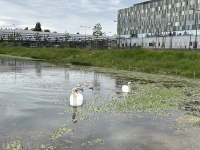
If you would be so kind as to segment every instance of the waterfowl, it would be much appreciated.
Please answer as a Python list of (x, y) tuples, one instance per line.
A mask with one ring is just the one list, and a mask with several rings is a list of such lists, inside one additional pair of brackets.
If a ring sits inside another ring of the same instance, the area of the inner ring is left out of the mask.
[(81, 84), (76, 84), (77, 87), (81, 87)]
[(77, 88), (73, 88), (72, 91), (72, 93), (70, 97), (70, 105), (73, 106), (81, 106), (83, 103), (83, 98), (82, 94), (79, 93)]
[(95, 87), (92, 86), (88, 87), (89, 89), (94, 90), (94, 88)]
[(126, 92), (131, 92), (132, 83), (130, 82), (128, 82), (128, 85), (123, 85), (122, 88), (122, 92), (128, 93)]
[(83, 92), (84, 91), (83, 87), (77, 87), (77, 90), (81, 90)]
[(80, 85), (82, 84), (76, 84), (76, 87), (77, 89), (82, 91), (83, 93), (84, 90), (82, 86)]

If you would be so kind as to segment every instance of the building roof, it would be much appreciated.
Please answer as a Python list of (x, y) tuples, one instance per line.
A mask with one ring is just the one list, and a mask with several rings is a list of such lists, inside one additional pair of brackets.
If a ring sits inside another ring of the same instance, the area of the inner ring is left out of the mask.
[[(47, 39), (50, 40), (61, 40), (65, 39), (66, 35), (66, 33), (59, 33), (45, 32), (41, 32), (28, 30), (14, 29), (16, 30), (4, 29), (0, 29), (0, 37), (3, 37), (4, 39), (8, 39), (9, 34), (10, 35), (14, 35), (15, 32), (15, 35), (20, 34), (20, 38), (24, 40), (30, 39), (28, 40), (32, 40), (36, 39), (34, 37), (36, 33), (37, 35), (37, 33), (41, 36), (41, 40)], [(93, 35), (77, 34), (67, 34), (69, 35), (71, 39), (86, 39), (84, 38), (89, 39), (116, 39), (116, 36), (98, 36), (98, 37)]]

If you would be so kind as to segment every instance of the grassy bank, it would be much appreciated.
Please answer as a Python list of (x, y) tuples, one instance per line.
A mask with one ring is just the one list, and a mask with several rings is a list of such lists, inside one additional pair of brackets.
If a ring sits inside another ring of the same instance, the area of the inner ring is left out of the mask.
[(190, 78), (200, 78), (200, 53), (197, 51), (175, 50), (174, 51), (170, 50), (146, 50), (141, 48), (137, 48), (133, 50), (96, 50), (88, 51), (84, 49), (77, 49), (69, 48), (65, 49), (59, 48), (38, 48), (16, 47), (6, 47), (1, 44), (0, 47), (0, 54), (17, 56), (34, 58), (35, 59), (40, 59), (48, 61), (64, 63), (71, 63), (75, 65), (80, 65), (93, 66), (113, 68), (125, 70), (136, 71), (156, 74), (160, 74), (175, 75)]

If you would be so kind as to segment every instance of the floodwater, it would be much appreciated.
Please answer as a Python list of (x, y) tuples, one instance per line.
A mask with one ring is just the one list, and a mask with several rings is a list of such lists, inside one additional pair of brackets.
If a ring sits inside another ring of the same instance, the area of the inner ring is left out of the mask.
[[(88, 110), (86, 105), (99, 99), (105, 99), (112, 97), (122, 100), (124, 95), (120, 92), (122, 85), (128, 82), (124, 79), (119, 79), (109, 75), (76, 69), (75, 67), (60, 67), (44, 62), (25, 60), (19, 60), (8, 58), (0, 58), (0, 141), (1, 149), (63, 149), (84, 150), (93, 149), (131, 150), (174, 150), (199, 149), (199, 136), (196, 131), (200, 129), (190, 130), (187, 132), (177, 132), (179, 128), (176, 121), (176, 117), (165, 117), (149, 118), (148, 115), (141, 116), (135, 115), (133, 111), (130, 116), (123, 112), (111, 113), (106, 111), (94, 113)], [(78, 90), (84, 96), (84, 103), (82, 107), (74, 108), (69, 105), (69, 99), (72, 88), (81, 83), (84, 91)], [(138, 92), (136, 87), (135, 92)]]

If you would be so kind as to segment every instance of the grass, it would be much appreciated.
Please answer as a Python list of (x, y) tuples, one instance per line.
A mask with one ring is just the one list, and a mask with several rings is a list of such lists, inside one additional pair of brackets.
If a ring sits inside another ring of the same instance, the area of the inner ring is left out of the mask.
[(118, 50), (97, 50), (87, 51), (84, 49), (76, 48), (38, 48), (16, 47), (5, 47), (1, 42), (0, 47), (0, 54), (16, 56), (26, 57), (59, 63), (66, 64), (70, 63), (74, 65), (91, 66), (110, 68), (115, 68), (121, 70), (126, 70), (144, 72), (154, 74), (158, 74), (177, 75), (182, 77), (193, 78), (200, 78), (200, 53), (197, 51), (175, 50), (174, 51), (170, 50), (152, 50), (140, 48), (136, 48), (133, 50), (124, 49)]

